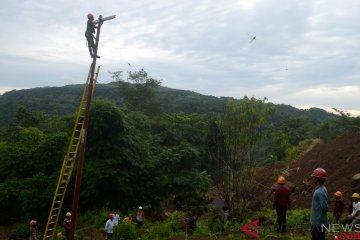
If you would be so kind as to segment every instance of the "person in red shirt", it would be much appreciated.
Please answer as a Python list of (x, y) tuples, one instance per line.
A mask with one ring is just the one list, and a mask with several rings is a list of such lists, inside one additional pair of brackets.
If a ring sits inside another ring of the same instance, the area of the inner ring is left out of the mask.
[(278, 185), (275, 189), (274, 192), (274, 200), (273, 205), (276, 210), (277, 215), (278, 231), (279, 232), (286, 232), (286, 212), (290, 207), (290, 193), (289, 189), (285, 186), (285, 178), (281, 176), (282, 177), (279, 177), (277, 181)]
[(335, 195), (335, 200), (333, 212), (335, 218), (337, 223), (339, 223), (339, 220), (345, 208), (345, 205), (342, 199), (342, 193), (340, 191), (336, 191), (334, 195)]

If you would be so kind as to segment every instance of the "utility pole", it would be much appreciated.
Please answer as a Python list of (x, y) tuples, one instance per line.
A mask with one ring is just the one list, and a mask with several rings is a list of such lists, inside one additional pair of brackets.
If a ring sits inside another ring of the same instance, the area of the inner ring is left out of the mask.
[(101, 27), (104, 21), (113, 19), (117, 16), (114, 15), (104, 18), (103, 19), (101, 14), (98, 19), (93, 22), (98, 25), (95, 42), (96, 40), (94, 55), (93, 59), (90, 79), (88, 88), (86, 106), (85, 111), (81, 136), (81, 140), (79, 148), (79, 152), (77, 170), (76, 179), (73, 198), (72, 209), (70, 235), (70, 240), (74, 240), (74, 236), (77, 218), (77, 214), (80, 194), (82, 176), (83, 172), (83, 167), (85, 159), (85, 154), (87, 138), (87, 133), (89, 122), (90, 113), (90, 109), (92, 97), (93, 84), (95, 73), (97, 54), (99, 44), (100, 34)]

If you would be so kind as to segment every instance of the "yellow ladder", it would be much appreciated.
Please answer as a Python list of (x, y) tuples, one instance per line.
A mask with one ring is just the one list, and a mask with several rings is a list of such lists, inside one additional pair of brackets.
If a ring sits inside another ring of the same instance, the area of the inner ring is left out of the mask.
[[(70, 181), (72, 172), (74, 167), (76, 158), (82, 135), (82, 129), (87, 98), (88, 94), (87, 93), (92, 70), (93, 64), (91, 64), (87, 78), (85, 86), (76, 118), (71, 138), (66, 155), (65, 155), (58, 181), (52, 204), (43, 238), (43, 240), (50, 240), (54, 239), (56, 232), (57, 225), (63, 202), (66, 192), (67, 187)], [(98, 66), (97, 70), (94, 77), (94, 85), (93, 89), (92, 94), (94, 93), (95, 87), (99, 72), (101, 66)]]

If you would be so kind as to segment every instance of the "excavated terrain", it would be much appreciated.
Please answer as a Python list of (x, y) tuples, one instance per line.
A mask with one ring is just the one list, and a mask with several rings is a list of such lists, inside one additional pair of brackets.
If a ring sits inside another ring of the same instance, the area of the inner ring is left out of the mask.
[(268, 165), (259, 170), (256, 174), (254, 182), (254, 195), (253, 204), (256, 206), (271, 206), (272, 202), (272, 195), (271, 190), (276, 184), (275, 182), (278, 176), (282, 175), (286, 176), (287, 183), (293, 192), (291, 196), (292, 208), (309, 208), (311, 205), (311, 199), (315, 184), (313, 178), (310, 176), (313, 170), (318, 167), (324, 168), (328, 172), (328, 177), (325, 183), (329, 194), (330, 203), (332, 202), (334, 194), (337, 190), (343, 192), (345, 201), (347, 205), (350, 203), (351, 196), (354, 191), (360, 192), (360, 184), (352, 180), (353, 175), (360, 173), (360, 134), (348, 134), (327, 143), (322, 143), (319, 141), (315, 144), (304, 154), (299, 159), (295, 160), (287, 167), (282, 163), (277, 163)]

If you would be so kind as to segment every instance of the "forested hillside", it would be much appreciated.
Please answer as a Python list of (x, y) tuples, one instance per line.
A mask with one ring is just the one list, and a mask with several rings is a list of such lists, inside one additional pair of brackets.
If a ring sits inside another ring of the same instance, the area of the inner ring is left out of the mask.
[[(252, 186), (249, 184), (257, 167), (289, 158), (289, 153), (305, 140), (319, 137), (326, 141), (350, 132), (359, 131), (360, 122), (359, 118), (353, 118), (339, 111), (339, 115), (333, 115), (319, 109), (300, 110), (284, 105), (275, 105), (264, 99), (249, 98), (237, 99), (205, 96), (192, 92), (160, 87), (160, 82), (150, 78), (144, 70), (129, 76), (135, 83), (121, 81), (97, 86), (95, 99), (92, 103), (80, 204), (80, 215), (87, 211), (102, 209), (115, 209), (125, 213), (140, 205), (145, 207), (148, 213), (155, 216), (162, 211), (160, 202), (168, 200), (187, 206), (198, 206), (207, 203), (206, 195), (215, 185), (232, 212), (242, 213), (246, 210), (248, 194)], [(38, 219), (40, 227), (44, 225), (48, 215), (57, 179), (70, 137), (83, 86), (75, 85), (56, 88), (40, 88), (8, 92), (0, 97), (0, 102), (2, 127), (0, 131), (0, 210), (2, 214), (0, 225), (14, 223), (33, 218)], [(63, 207), (64, 213), (71, 208), (74, 178), (70, 183)]]
[[(78, 106), (84, 85), (70, 85), (62, 87), (51, 87), (37, 88), (22, 90), (14, 90), (0, 95), (0, 126), (3, 127), (7, 126), (13, 117), (17, 108), (22, 106), (34, 111), (39, 111), (56, 115), (73, 114)], [(160, 86), (154, 90), (163, 111), (170, 113), (182, 112), (187, 113), (205, 113), (224, 114), (227, 102), (231, 97), (218, 97), (202, 95), (198, 93), (190, 91), (173, 89)], [(284, 117), (303, 118), (311, 120), (312, 123), (317, 124), (333, 116), (333, 115), (321, 109), (316, 108), (312, 108), (308, 110), (301, 110), (288, 105), (275, 105), (277, 111), (274, 117), (274, 121), (281, 121)], [(101, 99), (107, 99), (119, 105), (123, 104), (123, 99), (120, 91), (118, 82), (114, 82), (107, 84), (97, 84), (94, 98)]]

